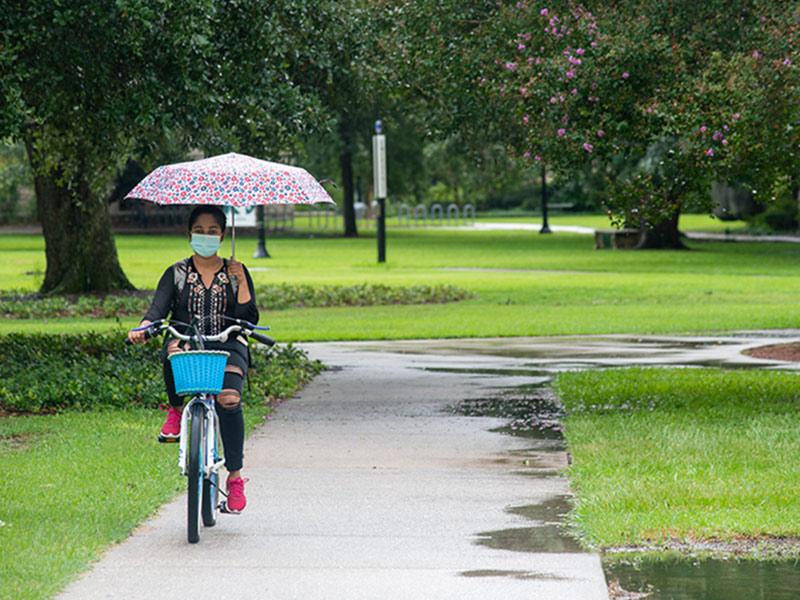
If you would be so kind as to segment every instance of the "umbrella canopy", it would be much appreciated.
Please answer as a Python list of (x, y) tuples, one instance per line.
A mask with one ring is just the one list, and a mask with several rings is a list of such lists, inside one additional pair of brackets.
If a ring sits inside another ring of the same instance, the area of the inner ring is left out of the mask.
[(143, 179), (126, 197), (147, 200), (163, 205), (182, 204), (209, 204), (242, 208), (270, 204), (300, 204), (333, 203), (332, 199), (321, 185), (305, 170), (299, 167), (274, 163), (235, 153), (230, 153), (199, 160), (160, 166)]
[[(331, 197), (315, 178), (302, 168), (265, 161), (234, 152), (205, 159), (161, 166), (157, 168), (144, 178), (126, 197), (151, 201), (162, 205), (197, 204), (206, 204), (244, 208), (260, 205), (334, 203)], [(232, 242), (235, 251), (235, 223), (234, 219)]]

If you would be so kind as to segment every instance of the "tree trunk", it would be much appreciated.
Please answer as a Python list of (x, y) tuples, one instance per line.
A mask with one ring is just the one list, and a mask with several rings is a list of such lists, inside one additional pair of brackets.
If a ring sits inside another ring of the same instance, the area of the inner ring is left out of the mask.
[(345, 237), (358, 237), (357, 224), (354, 203), (354, 188), (352, 158), (353, 146), (352, 135), (347, 124), (341, 124), (340, 129), (341, 150), (340, 153), (340, 162), (344, 199), (344, 233)]
[(119, 263), (115, 245), (111, 230), (107, 202), (92, 193), (84, 175), (75, 177), (71, 186), (58, 181), (53, 174), (41, 175), (36, 172), (35, 160), (28, 145), (29, 160), (34, 168), (34, 182), (37, 200), (37, 209), (45, 240), (46, 271), (41, 293), (48, 294), (94, 292), (104, 292), (135, 289), (125, 275)]
[(676, 209), (671, 216), (654, 225), (645, 223), (641, 230), (640, 237), (635, 249), (679, 249), (684, 250), (688, 249), (683, 242), (678, 227), (678, 222), (680, 214), (680, 209)]

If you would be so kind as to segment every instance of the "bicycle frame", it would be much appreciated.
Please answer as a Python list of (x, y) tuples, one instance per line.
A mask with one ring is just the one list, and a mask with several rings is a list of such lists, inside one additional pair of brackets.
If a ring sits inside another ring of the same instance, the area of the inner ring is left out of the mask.
[(213, 473), (217, 473), (225, 462), (224, 458), (217, 460), (217, 433), (219, 429), (219, 420), (215, 408), (215, 396), (211, 394), (197, 394), (183, 409), (181, 420), (181, 432), (179, 440), (178, 465), (182, 475), (186, 476), (188, 468), (187, 461), (187, 452), (190, 410), (194, 404), (202, 404), (204, 408), (205, 430), (205, 442), (203, 466), (204, 478), (208, 479)]

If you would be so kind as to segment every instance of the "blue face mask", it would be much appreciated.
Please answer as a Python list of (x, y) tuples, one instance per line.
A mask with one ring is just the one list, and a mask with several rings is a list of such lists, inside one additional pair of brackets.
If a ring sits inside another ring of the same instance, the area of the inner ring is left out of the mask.
[(200, 256), (208, 258), (216, 254), (221, 244), (221, 237), (217, 235), (209, 235), (194, 233), (192, 233), (190, 245), (194, 251)]

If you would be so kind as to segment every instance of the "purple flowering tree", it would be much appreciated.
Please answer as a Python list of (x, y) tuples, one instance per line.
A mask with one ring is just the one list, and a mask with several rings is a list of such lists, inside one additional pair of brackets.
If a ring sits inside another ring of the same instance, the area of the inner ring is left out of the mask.
[(607, 176), (609, 196), (605, 202), (612, 220), (641, 228), (640, 248), (682, 248), (677, 221), (686, 199), (693, 193), (710, 207), (709, 186), (714, 179), (744, 181), (767, 192), (777, 177), (798, 177), (798, 63), (800, 48), (797, 15), (784, 3), (710, 1), (702, 3), (632, 0), (614, 3), (518, 2), (499, 11), (497, 34), (505, 33), (507, 42), (482, 84), (494, 90), (496, 99), (520, 133), (509, 138), (511, 150), (527, 161), (543, 161), (564, 173), (593, 160)]
[(533, 166), (542, 163), (566, 176), (589, 163), (605, 176), (607, 210), (614, 221), (641, 229), (640, 248), (683, 248), (677, 226), (679, 214), (690, 197), (711, 209), (710, 185), (714, 180), (746, 183), (765, 195), (780, 177), (798, 179), (798, 92), (800, 88), (798, 14), (790, 3), (761, 0), (626, 0), (479, 2), (398, 2), (390, 3), (396, 12), (400, 83), (417, 97), (429, 97), (431, 117), (447, 133), (473, 139), (503, 141), (511, 154)]

